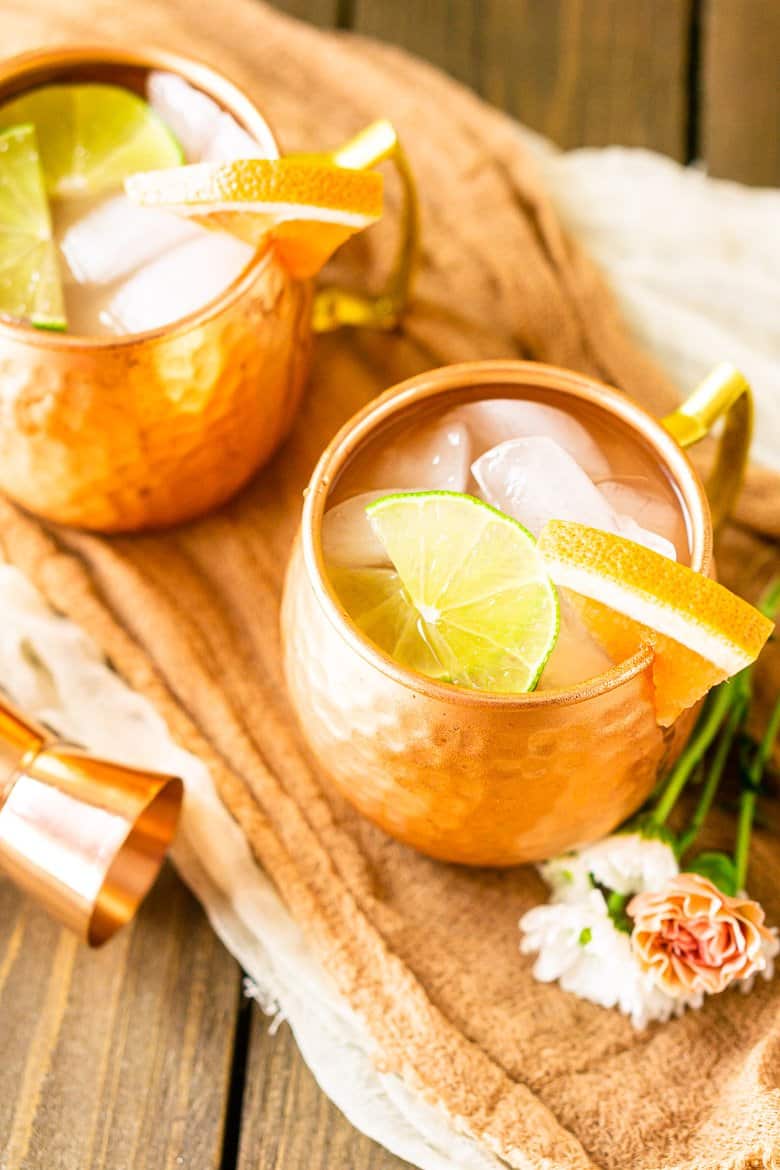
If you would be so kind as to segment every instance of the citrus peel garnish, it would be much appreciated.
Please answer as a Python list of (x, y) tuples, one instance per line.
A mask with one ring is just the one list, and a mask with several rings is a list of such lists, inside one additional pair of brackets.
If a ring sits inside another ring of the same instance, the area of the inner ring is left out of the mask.
[(213, 229), (224, 230), (257, 248), (273, 244), (282, 263), (292, 275), (303, 280), (316, 274), (339, 246), (352, 235), (376, 222), (382, 214), (383, 177), (375, 171), (357, 171), (330, 164), (289, 159), (245, 159), (222, 163), (205, 163), (133, 175), (124, 185), (128, 196), (140, 205), (167, 210)]
[(664, 726), (671, 724), (681, 712), (699, 700), (713, 686), (754, 662), (775, 627), (760, 611), (712, 579), (622, 537), (572, 522), (550, 521), (541, 534), (538, 545), (553, 582), (579, 595), (578, 606), (591, 632), (615, 661), (624, 660), (648, 645), (653, 649), (653, 676), (657, 721)]

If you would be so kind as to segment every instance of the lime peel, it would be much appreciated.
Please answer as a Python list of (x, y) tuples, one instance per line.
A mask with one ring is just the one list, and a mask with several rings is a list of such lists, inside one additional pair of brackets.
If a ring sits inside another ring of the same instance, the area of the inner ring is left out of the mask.
[(166, 124), (142, 98), (123, 87), (97, 83), (46, 85), (29, 91), (0, 106), (0, 128), (27, 123), (35, 125), (46, 188), (50, 196), (62, 198), (92, 195), (121, 187), (125, 178), (137, 171), (179, 166), (184, 160), (182, 148)]
[(49, 208), (45, 190), (35, 127), (30, 124), (23, 124), (0, 131), (0, 313), (42, 329), (62, 331), (66, 326), (62, 288)]

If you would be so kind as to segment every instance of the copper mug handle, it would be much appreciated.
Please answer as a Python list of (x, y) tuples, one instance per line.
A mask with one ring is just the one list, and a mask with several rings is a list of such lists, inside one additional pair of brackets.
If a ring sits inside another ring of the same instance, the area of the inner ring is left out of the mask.
[(364, 294), (334, 287), (325, 287), (317, 292), (313, 307), (312, 326), (315, 332), (328, 332), (343, 326), (359, 326), (386, 330), (395, 328), (408, 301), (419, 252), (419, 204), (414, 177), (396, 131), (389, 121), (381, 120), (371, 124), (340, 147), (326, 154), (305, 156), (312, 159), (318, 158), (349, 169), (368, 169), (388, 160), (393, 164), (400, 180), (402, 192), (402, 204), (396, 257), (382, 290), (376, 295)]
[(743, 374), (731, 364), (723, 363), (712, 370), (680, 407), (664, 418), (661, 422), (683, 448), (687, 448), (709, 434), (716, 422), (723, 418), (723, 428), (718, 440), (715, 462), (706, 485), (711, 511), (713, 528), (716, 532), (730, 514), (742, 484), (746, 470), (753, 428), (753, 400), (751, 388)]

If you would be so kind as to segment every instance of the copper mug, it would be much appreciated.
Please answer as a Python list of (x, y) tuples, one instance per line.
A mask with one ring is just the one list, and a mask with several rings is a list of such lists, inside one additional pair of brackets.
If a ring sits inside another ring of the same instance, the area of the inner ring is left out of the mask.
[(690, 565), (701, 573), (713, 573), (713, 523), (705, 489), (682, 447), (702, 438), (722, 414), (726, 418), (711, 486), (719, 517), (727, 509), (739, 485), (749, 445), (751, 414), (749, 387), (732, 367), (718, 368), (680, 409), (660, 423), (618, 391), (580, 374), (531, 362), (489, 361), (454, 366), (419, 375), (389, 391), (352, 418), (330, 443), (313, 473), (305, 498), (300, 532), (288, 568), (282, 614), (285, 671), (290, 695), (303, 733), (326, 775), (357, 809), (396, 838), (436, 858), (475, 865), (505, 866), (551, 856), (607, 833), (643, 804), (662, 770), (678, 756), (696, 713), (688, 711), (669, 730), (658, 727), (653, 710), (650, 649), (644, 649), (597, 678), (564, 690), (515, 695), (471, 691), (434, 680), (403, 668), (366, 639), (341, 607), (326, 575), (321, 538), (323, 514), (351, 458), (385, 427), (434, 405), (446, 407), (485, 397), (531, 398), (579, 414), (584, 406), (621, 431), (621, 441), (649, 452), (673, 488), (685, 518)]
[[(397, 258), (384, 291), (373, 297), (326, 288), (315, 294), (311, 283), (292, 279), (269, 251), (258, 255), (224, 293), (201, 309), (173, 323), (142, 333), (106, 338), (88, 338), (35, 330), (0, 320), (0, 374), (3, 384), (3, 413), (0, 422), (0, 489), (24, 506), (48, 519), (102, 531), (125, 531), (164, 526), (196, 516), (228, 499), (274, 452), (288, 432), (298, 406), (308, 368), (313, 331), (331, 330), (343, 324), (392, 328), (405, 302), (417, 246), (417, 210), (413, 180), (392, 125), (378, 121), (339, 149), (321, 157), (353, 169), (368, 168), (390, 158), (399, 173), (404, 198)], [(175, 72), (215, 101), (260, 142), (274, 141), (264, 118), (245, 94), (208, 67), (165, 52), (104, 47), (65, 47), (26, 54), (0, 64), (0, 102), (43, 84), (77, 81), (113, 82), (142, 93), (146, 73), (153, 68)]]

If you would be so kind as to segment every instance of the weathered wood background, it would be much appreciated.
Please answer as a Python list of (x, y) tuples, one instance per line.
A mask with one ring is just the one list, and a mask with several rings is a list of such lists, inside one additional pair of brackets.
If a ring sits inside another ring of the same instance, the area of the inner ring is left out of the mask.
[(756, 185), (780, 185), (780, 0), (275, 0), (276, 6), (319, 25), (347, 29), (398, 44), (436, 64), (498, 106), (566, 148), (619, 144), (661, 151), (684, 163), (703, 159), (710, 174)]
[[(80, 948), (2, 880), (0, 892), (0, 1170), (349, 1170), (389, 1170), (402, 1164), (354, 1131), (314, 1085), (285, 1026), (273, 1038), (257, 1006), (242, 998), (240, 969), (216, 940), (195, 902), (168, 868), (133, 927), (97, 956)], [(489, 99), (565, 147), (615, 143), (652, 148), (682, 161), (703, 158), (711, 173), (755, 184), (780, 185), (780, 0), (286, 0), (277, 6), (324, 26), (344, 28), (397, 43), (436, 63)]]

